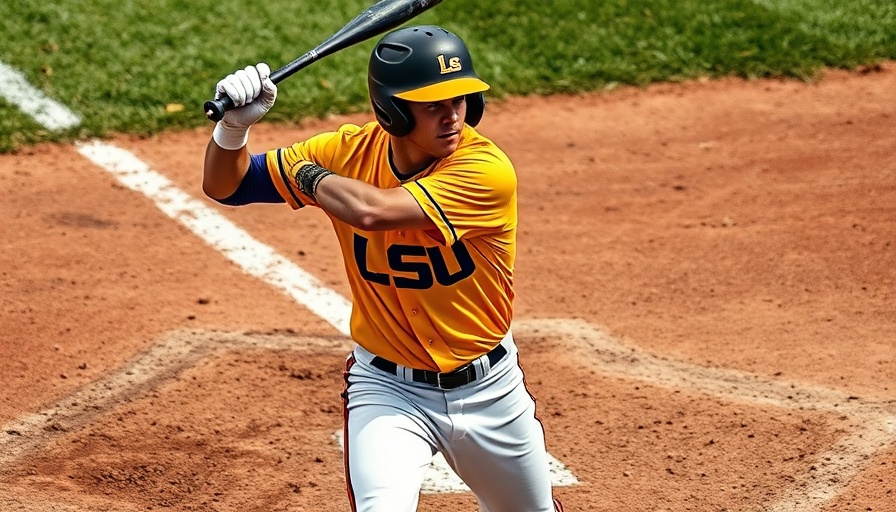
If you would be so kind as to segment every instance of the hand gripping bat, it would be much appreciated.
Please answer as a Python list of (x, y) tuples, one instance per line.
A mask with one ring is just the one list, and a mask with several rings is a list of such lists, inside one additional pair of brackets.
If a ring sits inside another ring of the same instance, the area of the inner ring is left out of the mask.
[[(272, 72), (270, 78), (276, 84), (316, 61), (329, 55), (383, 33), (409, 20), (439, 3), (443, 0), (380, 0), (345, 25), (325, 41), (288, 64)], [(226, 111), (235, 108), (231, 98), (226, 95), (220, 98), (207, 101), (204, 105), (205, 115), (211, 120), (216, 122), (222, 119)]]

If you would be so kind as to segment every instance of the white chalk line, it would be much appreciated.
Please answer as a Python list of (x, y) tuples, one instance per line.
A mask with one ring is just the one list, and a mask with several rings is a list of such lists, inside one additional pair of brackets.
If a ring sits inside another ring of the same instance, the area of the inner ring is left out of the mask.
[(180, 190), (166, 177), (155, 171), (128, 151), (99, 141), (77, 144), (78, 151), (96, 165), (110, 173), (123, 185), (132, 190), (143, 194), (154, 202), (158, 208), (171, 218), (182, 224), (237, 265), (245, 272), (284, 291), (295, 300), (326, 321), (344, 335), (349, 335), (349, 324), (351, 305), (344, 297), (328, 288), (316, 278), (253, 237), (220, 214)]
[(0, 97), (29, 115), (46, 128), (54, 131), (67, 129), (80, 125), (81, 118), (65, 106), (47, 96), (41, 91), (29, 83), (26, 77), (19, 71), (0, 61)]

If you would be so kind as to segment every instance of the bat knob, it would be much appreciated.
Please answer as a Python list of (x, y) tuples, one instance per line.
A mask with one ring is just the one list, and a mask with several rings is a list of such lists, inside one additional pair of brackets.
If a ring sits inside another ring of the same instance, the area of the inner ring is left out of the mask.
[(207, 118), (215, 122), (219, 121), (223, 118), (226, 111), (231, 109), (235, 106), (229, 96), (225, 96), (222, 98), (206, 101), (203, 107)]

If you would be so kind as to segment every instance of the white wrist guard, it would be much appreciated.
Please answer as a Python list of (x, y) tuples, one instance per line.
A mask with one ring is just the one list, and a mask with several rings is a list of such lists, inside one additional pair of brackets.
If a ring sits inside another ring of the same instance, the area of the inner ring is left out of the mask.
[(220, 147), (227, 150), (236, 150), (240, 149), (246, 145), (248, 141), (248, 134), (249, 128), (236, 128), (232, 126), (225, 125), (223, 121), (219, 121), (215, 126), (212, 137), (216, 144)]

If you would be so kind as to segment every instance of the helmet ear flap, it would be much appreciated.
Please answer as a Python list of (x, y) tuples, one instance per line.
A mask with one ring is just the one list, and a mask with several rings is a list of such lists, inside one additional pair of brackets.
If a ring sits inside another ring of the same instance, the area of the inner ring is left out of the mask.
[(485, 103), (485, 97), (482, 92), (471, 94), (465, 96), (467, 107), (465, 123), (474, 127), (478, 125), (484, 113)]
[(389, 106), (383, 106), (377, 101), (372, 101), (372, 106), (377, 120), (384, 130), (391, 135), (398, 137), (402, 137), (410, 133), (414, 127), (414, 120), (409, 108), (405, 101), (395, 97), (384, 98), (384, 100)]
[(394, 111), (396, 119), (394, 119), (391, 127), (387, 130), (392, 136), (401, 137), (408, 135), (413, 129), (415, 125), (415, 121), (408, 105), (406, 101), (399, 98), (393, 97), (392, 102), (394, 106)]

